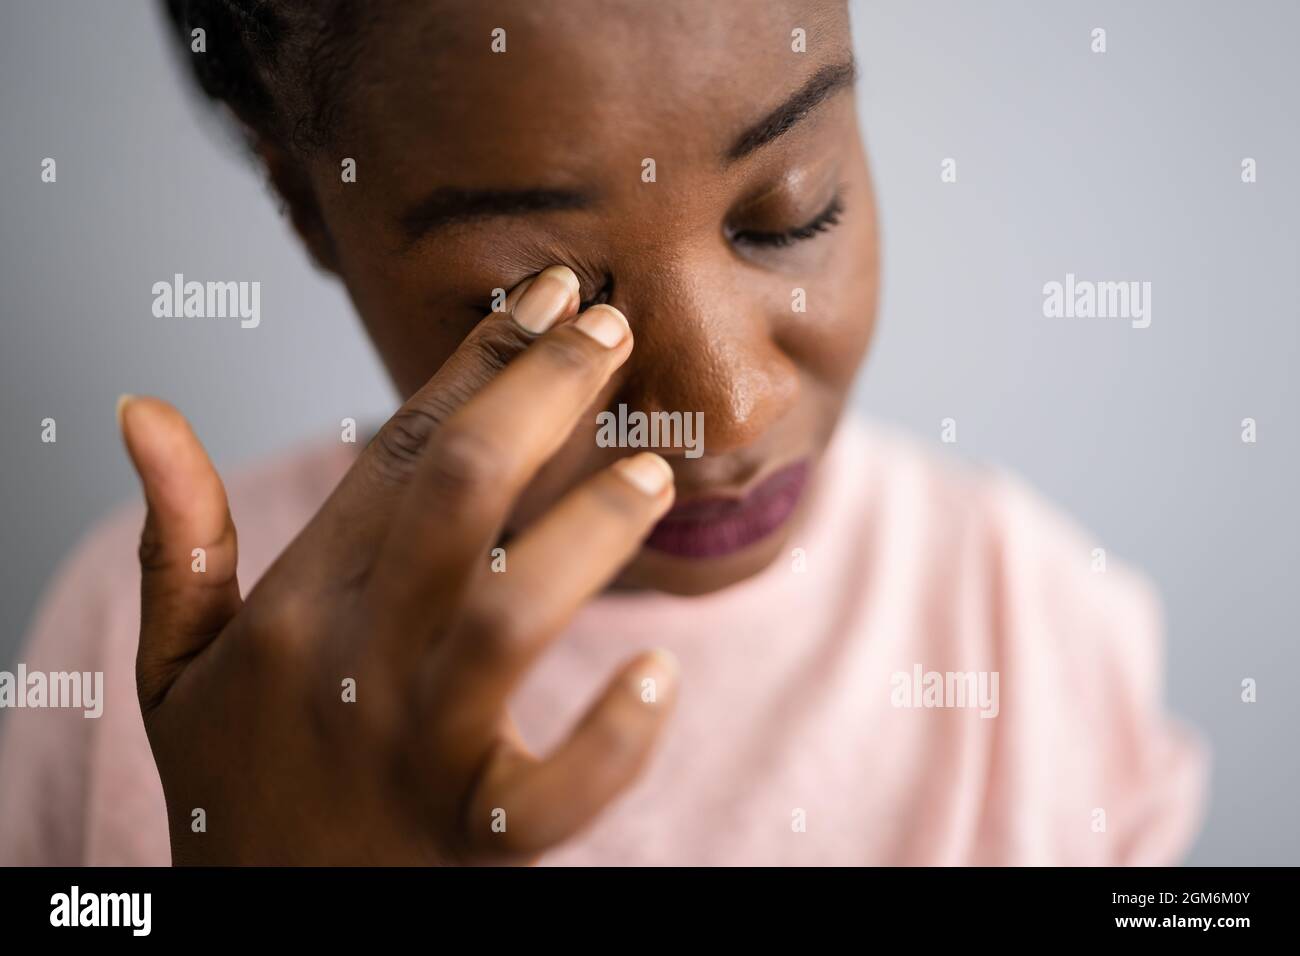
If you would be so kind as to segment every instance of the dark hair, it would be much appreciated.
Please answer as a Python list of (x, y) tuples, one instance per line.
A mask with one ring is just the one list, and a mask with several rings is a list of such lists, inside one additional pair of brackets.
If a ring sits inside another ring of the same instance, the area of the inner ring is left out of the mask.
[[(181, 45), (179, 50), (202, 91), (211, 99), (225, 104), (254, 136), (271, 138), (301, 154), (323, 146), (336, 131), (342, 90), (339, 78), (356, 54), (360, 43), (360, 9), (368, 0), (161, 0), (170, 28)], [(193, 30), (204, 30), (204, 52), (192, 51)]]

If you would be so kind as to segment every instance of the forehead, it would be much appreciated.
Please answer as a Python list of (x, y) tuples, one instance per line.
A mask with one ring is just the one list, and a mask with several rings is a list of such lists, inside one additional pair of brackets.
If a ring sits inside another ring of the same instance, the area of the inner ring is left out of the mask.
[[(480, 179), (503, 185), (530, 185), (543, 170), (551, 183), (590, 181), (602, 167), (654, 157), (659, 163), (713, 161), (746, 125), (786, 98), (821, 66), (843, 60), (850, 49), (847, 8), (841, 0), (509, 0), (491, 3), (393, 3), (381, 5), (367, 28), (362, 52), (350, 66), (345, 128), (374, 161), (397, 177), (408, 171), (426, 177), (434, 170), (450, 180)], [(792, 33), (805, 30), (807, 52), (792, 51)]]

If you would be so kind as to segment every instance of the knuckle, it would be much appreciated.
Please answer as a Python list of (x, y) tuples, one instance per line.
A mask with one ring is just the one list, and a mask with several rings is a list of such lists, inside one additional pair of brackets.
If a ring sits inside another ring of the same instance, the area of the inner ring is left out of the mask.
[(167, 550), (151, 516), (146, 519), (137, 550), (138, 558), (142, 572), (147, 574), (164, 570), (168, 567)]
[(375, 439), (380, 452), (376, 459), (376, 465), (384, 476), (396, 481), (406, 480), (420, 461), (439, 422), (439, 418), (434, 410), (418, 406), (406, 406), (399, 410), (381, 429)]
[(623, 523), (635, 525), (641, 524), (654, 509), (653, 500), (629, 487), (628, 481), (620, 475), (608, 474), (591, 484), (591, 496), (596, 505), (611, 517)]
[(542, 359), (552, 365), (558, 372), (567, 374), (580, 373), (591, 375), (600, 370), (600, 363), (596, 361), (593, 345), (583, 333), (567, 328), (559, 331), (567, 334), (553, 334), (538, 341), (534, 347)]
[(268, 599), (248, 602), (244, 609), (248, 630), (255, 638), (283, 640), (308, 633), (314, 629), (314, 612), (310, 602), (301, 594), (294, 590)]
[(605, 755), (606, 760), (620, 763), (634, 757), (643, 749), (644, 737), (643, 730), (633, 709), (643, 706), (632, 699), (622, 701), (622, 707), (616, 708), (602, 720), (598, 720), (591, 726), (589, 731), (598, 750)]
[(225, 588), (237, 580), (238, 531), (231, 517), (228, 513), (221, 531), (215, 539), (206, 546), (210, 554), (207, 573), (197, 576), (197, 583), (209, 589)]
[(473, 336), (465, 343), (469, 348), (477, 366), (486, 373), (482, 376), (484, 381), (494, 376), (502, 370), (521, 352), (527, 347), (528, 341), (523, 332), (507, 320), (484, 323), (481, 334)]
[(135, 665), (137, 696), (146, 719), (164, 698), (168, 682), (164, 671), (145, 649), (143, 644), (137, 653)]
[(448, 425), (440, 434), (433, 452), (431, 466), (432, 480), (439, 491), (453, 498), (463, 498), (481, 492), (494, 484), (501, 474), (509, 470), (507, 456), (496, 444), (478, 432), (455, 425)]
[(509, 604), (498, 602), (483, 602), (471, 607), (464, 612), (462, 619), (462, 629), (468, 649), (474, 657), (489, 661), (497, 661), (509, 655), (526, 641), (528, 628), (519, 611)]

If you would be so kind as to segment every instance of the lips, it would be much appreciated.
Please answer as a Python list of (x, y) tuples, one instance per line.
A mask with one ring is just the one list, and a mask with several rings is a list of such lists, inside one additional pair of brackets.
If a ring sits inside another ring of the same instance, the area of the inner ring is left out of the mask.
[(677, 557), (692, 558), (717, 558), (742, 549), (768, 536), (782, 526), (794, 511), (805, 488), (809, 471), (809, 461), (801, 460), (774, 473), (741, 498), (704, 498), (680, 503), (668, 512), (656, 525), (645, 543), (648, 548)]

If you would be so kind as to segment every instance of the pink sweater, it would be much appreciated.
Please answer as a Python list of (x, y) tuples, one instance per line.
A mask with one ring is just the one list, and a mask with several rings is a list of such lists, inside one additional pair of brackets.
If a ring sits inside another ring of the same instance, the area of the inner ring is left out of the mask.
[[(1199, 827), (1208, 759), (1198, 739), (1167, 716), (1162, 705), (1162, 652), (1159, 610), (1145, 582), (1113, 561), (1094, 571), (1093, 543), (1013, 479), (940, 462), (904, 439), (852, 422), (841, 427), (785, 558), (738, 586), (700, 599), (643, 594), (606, 595), (586, 608), (518, 692), (514, 713), (526, 740), (542, 749), (556, 741), (617, 664), (641, 648), (666, 645), (681, 661), (680, 701), (661, 746), (640, 781), (585, 832), (544, 859), (553, 864), (1158, 864), (1178, 862)], [(79, 709), (10, 710), (0, 726), (0, 864), (169, 864), (164, 800), (136, 703), (133, 670), (139, 610), (135, 549), (143, 511), (126, 509), (95, 531), (57, 576), (20, 659), (30, 671), (104, 671), (103, 717), (87, 720)], [(305, 452), (227, 481), (241, 544), (240, 581), (248, 588), (311, 515), (348, 466), (352, 445)]]

